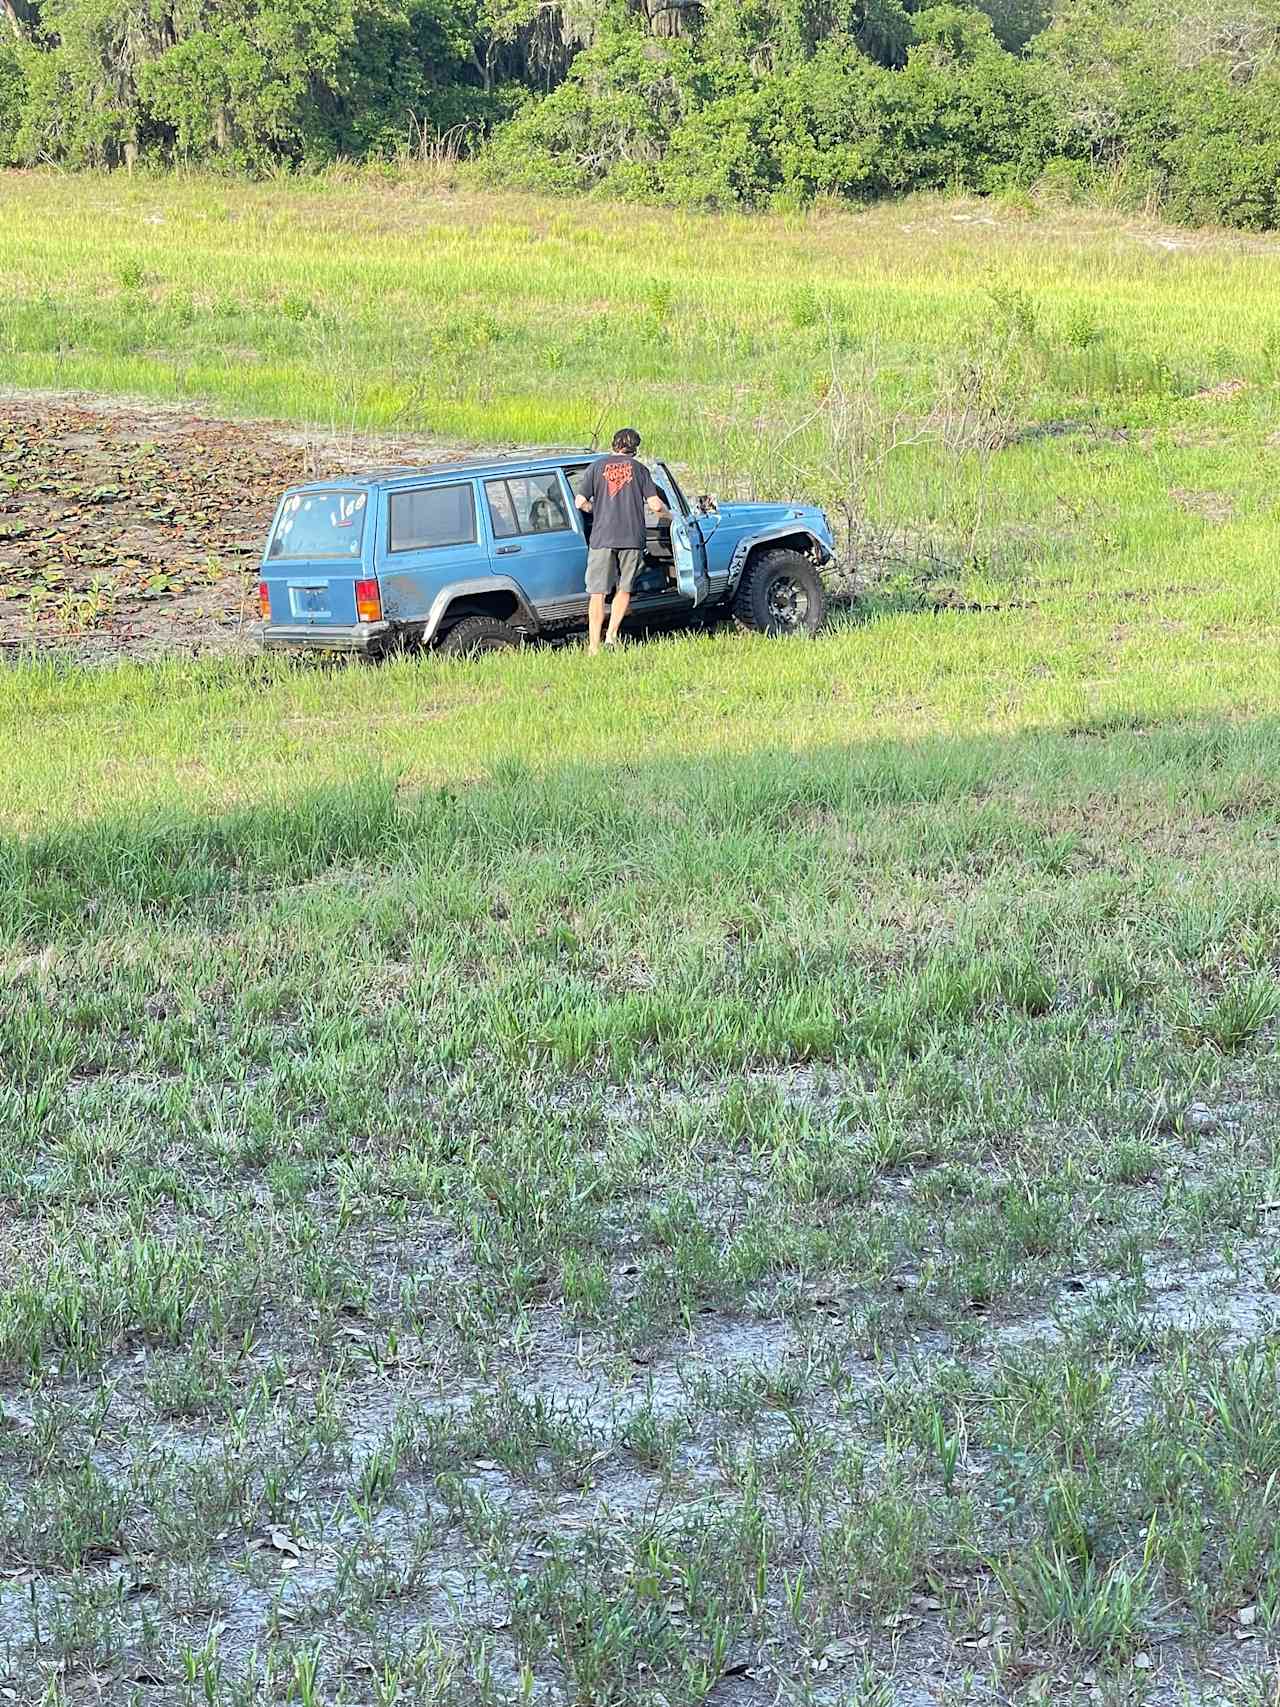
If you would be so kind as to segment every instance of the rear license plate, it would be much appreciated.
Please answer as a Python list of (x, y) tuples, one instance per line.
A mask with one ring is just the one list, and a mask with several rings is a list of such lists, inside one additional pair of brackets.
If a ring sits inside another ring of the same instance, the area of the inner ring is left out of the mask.
[(329, 615), (327, 584), (319, 586), (294, 586), (291, 591), (294, 612), (296, 616), (305, 618)]

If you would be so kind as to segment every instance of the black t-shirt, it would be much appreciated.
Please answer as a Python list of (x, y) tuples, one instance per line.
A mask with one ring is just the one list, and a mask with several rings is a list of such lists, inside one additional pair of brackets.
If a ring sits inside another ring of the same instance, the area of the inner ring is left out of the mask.
[(591, 549), (644, 549), (646, 533), (646, 505), (648, 498), (660, 495), (648, 468), (634, 457), (614, 452), (596, 460), (585, 474), (581, 487), (582, 495), (592, 501)]

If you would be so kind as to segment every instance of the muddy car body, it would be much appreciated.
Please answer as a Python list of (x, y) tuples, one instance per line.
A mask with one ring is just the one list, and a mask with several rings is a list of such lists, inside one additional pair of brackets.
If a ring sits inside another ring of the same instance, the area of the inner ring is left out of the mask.
[[(262, 642), (267, 649), (337, 650), (376, 654), (399, 642), (433, 645), (452, 651), (484, 650), (563, 633), (584, 622), (587, 606), (585, 575), (591, 519), (576, 508), (576, 483), (594, 458), (587, 451), (546, 456), (467, 461), (316, 483), (288, 490), (277, 507), (261, 566)], [(817, 508), (784, 504), (691, 504), (666, 464), (655, 463), (653, 476), (672, 512), (672, 521), (649, 529), (644, 568), (634, 587), (632, 612), (641, 620), (676, 620), (696, 612), (729, 610), (745, 625), (771, 633), (814, 632), (826, 610), (820, 570), (833, 556), (832, 534), (825, 514)]]

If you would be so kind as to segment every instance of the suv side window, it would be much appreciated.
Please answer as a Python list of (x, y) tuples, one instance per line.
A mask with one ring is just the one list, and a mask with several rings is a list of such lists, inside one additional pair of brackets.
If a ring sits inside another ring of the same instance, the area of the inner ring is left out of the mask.
[(474, 543), (477, 539), (474, 492), (470, 482), (392, 492), (389, 501), (389, 551), (394, 552), (436, 548)]
[(545, 473), (486, 480), (485, 489), (494, 537), (504, 539), (530, 534), (570, 531), (571, 525), (559, 479), (555, 471)]

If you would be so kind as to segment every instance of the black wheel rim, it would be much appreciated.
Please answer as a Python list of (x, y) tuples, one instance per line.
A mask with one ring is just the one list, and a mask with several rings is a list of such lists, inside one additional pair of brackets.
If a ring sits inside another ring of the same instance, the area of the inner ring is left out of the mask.
[(772, 578), (766, 590), (766, 608), (771, 624), (779, 628), (790, 630), (804, 626), (810, 615), (810, 596), (807, 588), (794, 576), (783, 573)]

